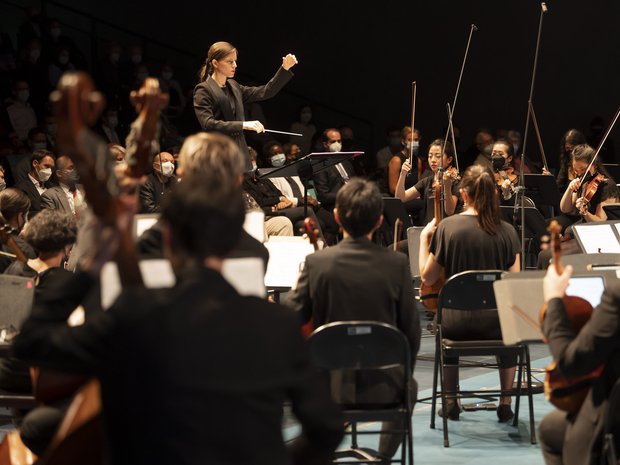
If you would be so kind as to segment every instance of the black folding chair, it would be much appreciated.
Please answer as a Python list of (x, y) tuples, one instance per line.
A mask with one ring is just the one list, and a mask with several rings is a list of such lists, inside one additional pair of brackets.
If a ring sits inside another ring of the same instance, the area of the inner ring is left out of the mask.
[[(447, 403), (448, 399), (474, 398), (487, 399), (494, 396), (505, 395), (512, 395), (516, 396), (513, 426), (518, 425), (518, 419), (523, 372), (524, 367), (527, 384), (527, 394), (529, 401), (531, 443), (536, 444), (529, 351), (527, 345), (505, 345), (502, 340), (478, 340), (456, 341), (444, 337), (442, 327), (442, 315), (445, 308), (456, 311), (483, 310), (497, 313), (493, 282), (501, 278), (503, 271), (497, 270), (474, 270), (459, 273), (450, 277), (442, 287), (438, 300), (435, 361), (434, 365), (431, 421), (430, 428), (435, 428), (436, 401), (438, 395), (442, 395), (444, 446), (449, 447), (447, 412)], [(517, 355), (518, 370), (516, 387), (507, 392), (500, 389), (462, 390), (458, 387), (456, 392), (446, 392), (444, 382), (445, 358), (459, 357), (458, 367), (464, 366), (471, 367), (499, 368), (497, 363), (480, 361), (481, 356)], [(461, 363), (462, 357), (474, 357), (465, 364)], [(438, 391), (438, 373), (440, 378), (441, 391)]]
[[(321, 368), (327, 370), (386, 370), (400, 367), (403, 374), (402, 393), (399, 398), (387, 404), (374, 406), (341, 404), (345, 421), (350, 423), (351, 449), (336, 452), (337, 463), (375, 463), (377, 451), (357, 446), (357, 434), (366, 434), (389, 433), (386, 431), (371, 430), (358, 431), (357, 424), (363, 422), (381, 422), (385, 421), (400, 422), (405, 426), (401, 429), (393, 430), (388, 434), (402, 434), (401, 453), (401, 460), (389, 460), (405, 465), (407, 458), (409, 465), (413, 465), (413, 441), (411, 425), (412, 406), (410, 390), (412, 377), (410, 349), (406, 336), (394, 326), (376, 321), (343, 321), (329, 323), (316, 329), (308, 340), (311, 353), (316, 364)], [(339, 459), (350, 457), (356, 459), (347, 461)]]

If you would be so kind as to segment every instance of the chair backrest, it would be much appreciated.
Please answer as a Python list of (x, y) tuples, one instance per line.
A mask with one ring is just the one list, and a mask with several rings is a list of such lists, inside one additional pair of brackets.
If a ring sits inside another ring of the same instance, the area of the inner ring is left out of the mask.
[(494, 281), (501, 279), (502, 270), (469, 270), (451, 276), (444, 284), (441, 289), (438, 300), (438, 318), (440, 318), (442, 308), (448, 308), (456, 310), (497, 309), (493, 285)]
[(308, 340), (309, 347), (314, 361), (321, 368), (330, 370), (337, 369), (384, 369), (404, 365), (406, 376), (410, 376), (411, 363), (409, 346), (406, 336), (397, 328), (389, 324), (375, 321), (337, 321), (320, 326), (313, 332)]

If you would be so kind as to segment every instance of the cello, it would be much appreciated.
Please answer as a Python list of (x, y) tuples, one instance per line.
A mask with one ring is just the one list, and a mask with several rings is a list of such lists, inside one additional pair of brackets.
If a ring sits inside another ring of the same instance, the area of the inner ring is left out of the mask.
[[(106, 144), (86, 127), (94, 123), (104, 107), (104, 99), (95, 89), (92, 79), (84, 72), (68, 72), (62, 76), (57, 89), (50, 96), (59, 121), (58, 146), (60, 150), (70, 155), (84, 183), (86, 197), (95, 215), (103, 226), (120, 232), (120, 241), (115, 256), (123, 286), (136, 285), (143, 283), (131, 234), (131, 218), (137, 204), (137, 188), (144, 180), (145, 170), (152, 161), (153, 152), (156, 148), (159, 115), (162, 108), (167, 104), (168, 96), (160, 92), (158, 80), (148, 77), (140, 89), (132, 93), (131, 98), (139, 114), (128, 138), (129, 165), (118, 181), (112, 170), (113, 163)], [(47, 465), (96, 464), (104, 463), (104, 443), (99, 382), (93, 378), (81, 387), (75, 396), (52, 442), (38, 463)]]
[[(591, 383), (600, 376), (603, 369), (603, 364), (588, 374), (576, 377), (567, 377), (559, 370), (556, 359), (545, 368), (544, 392), (546, 399), (558, 409), (571, 413), (576, 413), (581, 406), (589, 390)], [(573, 331), (577, 334), (591, 317), (593, 309), (589, 302), (580, 297), (564, 295), (562, 299), (567, 314), (570, 320)], [(554, 219), (550, 224), (548, 229), (549, 235), (549, 245), (552, 251), (552, 265), (558, 274), (562, 274), (564, 269), (560, 260), (561, 255), (560, 236), (561, 227)], [(546, 304), (541, 307), (539, 314), (539, 320), (542, 328), (547, 308)]]

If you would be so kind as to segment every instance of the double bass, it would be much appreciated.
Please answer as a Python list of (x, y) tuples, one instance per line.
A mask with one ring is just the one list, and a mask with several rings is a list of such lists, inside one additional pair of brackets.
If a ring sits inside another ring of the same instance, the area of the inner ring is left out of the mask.
[[(558, 409), (571, 413), (576, 413), (581, 406), (593, 381), (600, 376), (603, 369), (603, 364), (593, 371), (585, 375), (576, 377), (567, 377), (559, 369), (555, 360), (545, 368), (546, 375), (544, 383), (544, 391), (546, 399)], [(564, 295), (562, 299), (567, 314), (570, 320), (573, 331), (577, 334), (591, 317), (593, 309), (590, 303), (581, 297)], [(552, 262), (550, 266), (554, 266), (557, 274), (562, 274), (563, 268), (560, 259), (561, 255), (560, 236), (561, 227), (554, 219), (548, 227), (550, 247), (552, 251)], [(542, 327), (547, 309), (546, 304), (540, 309), (539, 318), (541, 327)]]

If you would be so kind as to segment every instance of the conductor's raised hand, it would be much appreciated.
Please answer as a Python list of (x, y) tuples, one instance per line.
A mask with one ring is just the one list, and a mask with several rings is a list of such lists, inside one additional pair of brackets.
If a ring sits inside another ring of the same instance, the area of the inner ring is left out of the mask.
[(261, 122), (257, 120), (253, 121), (244, 121), (243, 124), (243, 129), (245, 130), (249, 130), (254, 131), (258, 133), (261, 133), (265, 131), (265, 129)]
[(295, 55), (289, 53), (289, 54), (282, 58), (282, 66), (286, 71), (290, 70), (293, 66), (297, 64), (298, 62), (295, 56)]

